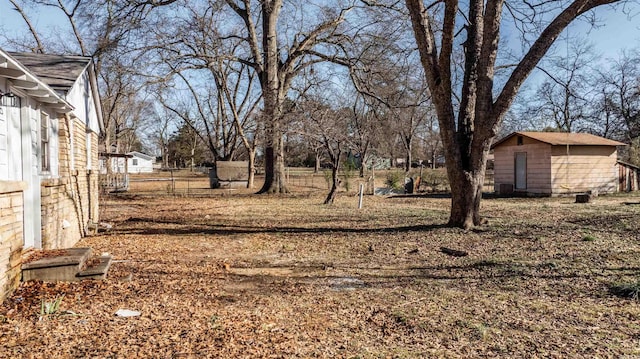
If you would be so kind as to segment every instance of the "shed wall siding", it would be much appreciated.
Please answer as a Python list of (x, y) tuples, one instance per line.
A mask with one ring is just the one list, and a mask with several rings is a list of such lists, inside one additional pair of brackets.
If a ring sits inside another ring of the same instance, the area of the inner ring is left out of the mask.
[(640, 190), (640, 170), (634, 166), (621, 163), (618, 163), (619, 175), (619, 186), (618, 190), (622, 192), (627, 192), (636, 191)]
[(536, 141), (532, 141), (525, 137), (522, 145), (517, 146), (515, 138), (494, 149), (494, 172), (495, 190), (498, 191), (501, 184), (515, 184), (515, 154), (521, 152), (527, 153), (527, 192), (538, 194), (551, 194), (551, 173), (550, 168), (551, 146)]
[(568, 146), (554, 146), (551, 163), (553, 194), (566, 194), (594, 190), (598, 190), (599, 193), (611, 193), (617, 191), (618, 181), (617, 154), (615, 147), (611, 146)]

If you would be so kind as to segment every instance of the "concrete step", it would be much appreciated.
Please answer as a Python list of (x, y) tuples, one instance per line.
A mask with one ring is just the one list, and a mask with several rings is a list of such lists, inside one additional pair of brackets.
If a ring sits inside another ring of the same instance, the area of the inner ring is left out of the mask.
[(106, 276), (112, 262), (112, 255), (104, 255), (98, 258), (97, 258), (96, 262), (77, 273), (76, 276), (77, 280), (88, 279), (102, 279), (106, 278)]
[(50, 282), (59, 281), (78, 281), (84, 279), (104, 279), (112, 261), (111, 256), (107, 255), (100, 257), (95, 260), (89, 260), (92, 251), (91, 248), (67, 248), (69, 249), (57, 250), (55, 255), (48, 256), (22, 264), (22, 281), (37, 280)]

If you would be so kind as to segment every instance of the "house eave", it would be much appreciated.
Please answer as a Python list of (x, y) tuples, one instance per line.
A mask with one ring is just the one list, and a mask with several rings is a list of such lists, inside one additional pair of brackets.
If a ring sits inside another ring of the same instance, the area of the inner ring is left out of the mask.
[(35, 100), (53, 109), (58, 113), (68, 113), (76, 109), (61, 96), (51, 87), (45, 83), (18, 61), (4, 51), (0, 49), (0, 77), (5, 78), (8, 83), (9, 91), (12, 87), (21, 91)]

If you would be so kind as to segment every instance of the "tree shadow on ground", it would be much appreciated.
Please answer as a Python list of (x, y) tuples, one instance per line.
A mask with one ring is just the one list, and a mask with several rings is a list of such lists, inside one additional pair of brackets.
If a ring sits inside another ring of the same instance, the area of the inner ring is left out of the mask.
[[(195, 224), (187, 224), (182, 222), (167, 220), (153, 220), (141, 218), (129, 218), (125, 223), (135, 223), (131, 226), (117, 226), (112, 230), (117, 233), (127, 234), (150, 235), (164, 234), (165, 235), (177, 235), (175, 236), (194, 234), (217, 235), (256, 234), (275, 233), (288, 233), (292, 234), (313, 233), (321, 234), (326, 233), (355, 233), (359, 234), (378, 233), (419, 232), (430, 231), (448, 227), (444, 224), (415, 225), (405, 226), (374, 228), (316, 227), (310, 227), (276, 226), (271, 227), (257, 226), (247, 226)], [(171, 228), (150, 228), (143, 226), (136, 225), (137, 222), (152, 224), (163, 224), (175, 226)]]

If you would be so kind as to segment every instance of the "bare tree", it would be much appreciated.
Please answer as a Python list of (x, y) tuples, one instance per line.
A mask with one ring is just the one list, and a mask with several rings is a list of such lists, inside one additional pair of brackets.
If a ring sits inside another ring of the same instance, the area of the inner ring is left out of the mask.
[[(180, 91), (164, 91), (160, 102), (193, 126), (203, 129), (203, 140), (207, 144), (215, 160), (233, 160), (240, 152), (238, 146), (243, 146), (248, 159), (249, 186), (253, 187), (257, 138), (257, 109), (261, 99), (259, 94), (256, 73), (245, 63), (233, 60), (241, 53), (239, 36), (228, 36), (223, 40), (219, 32), (218, 23), (222, 6), (221, 2), (212, 0), (207, 2), (188, 4), (184, 7), (183, 16), (179, 18), (167, 18), (165, 22), (173, 21), (176, 26), (166, 28), (158, 27), (156, 38), (161, 39), (154, 49), (165, 73), (161, 78), (176, 78), (187, 87), (192, 109), (198, 112), (197, 116), (191, 116), (188, 103), (177, 106), (172, 99), (178, 95)], [(177, 39), (171, 41), (164, 39)]]
[(359, 176), (364, 178), (366, 165), (377, 144), (376, 137), (381, 136), (380, 132), (381, 124), (376, 115), (377, 107), (383, 105), (376, 101), (368, 101), (367, 97), (361, 94), (356, 95), (351, 108), (351, 118), (348, 124), (349, 130), (353, 137), (352, 141), (353, 147), (360, 156), (361, 164), (359, 171)]
[[(576, 0), (564, 3), (542, 1), (525, 3), (521, 6), (500, 0), (486, 2), (475, 0), (463, 6), (456, 0), (447, 0), (426, 6), (422, 0), (406, 0), (422, 64), (438, 117), (441, 136), (444, 144), (447, 172), (452, 191), (452, 201), (449, 225), (466, 228), (481, 224), (480, 208), (487, 156), (502, 121), (514, 100), (521, 86), (565, 28), (578, 17), (601, 5), (615, 3), (617, 0)], [(501, 89), (495, 88), (500, 33), (504, 10), (520, 24), (531, 25), (535, 37), (528, 49), (512, 69)], [(464, 63), (461, 86), (454, 87), (453, 59), (456, 53), (453, 48), (459, 44), (464, 50)], [(541, 32), (535, 31), (540, 19), (544, 19), (545, 23)], [(466, 36), (465, 41), (458, 41), (455, 36), (460, 33)]]
[(571, 132), (584, 131), (590, 129), (589, 119), (593, 94), (592, 89), (593, 77), (589, 67), (597, 60), (593, 52), (593, 47), (584, 40), (577, 38), (566, 38), (561, 44), (566, 46), (566, 53), (562, 46), (557, 49), (559, 53), (548, 60), (546, 64), (537, 67), (548, 77), (538, 88), (535, 94), (530, 100), (530, 108), (528, 115), (540, 118), (543, 122), (552, 121), (545, 126), (554, 126), (558, 131)]
[(147, 134), (150, 138), (150, 142), (158, 149), (162, 160), (161, 168), (169, 168), (169, 158), (168, 153), (170, 130), (177, 120), (170, 111), (163, 109), (162, 113), (156, 114), (153, 121), (149, 121)]
[(330, 162), (331, 168), (331, 187), (323, 204), (331, 204), (334, 202), (340, 182), (338, 174), (343, 157), (350, 148), (350, 137), (348, 133), (348, 126), (350, 111), (348, 108), (334, 109), (327, 105), (316, 100), (306, 100), (301, 105), (304, 116), (306, 120), (306, 129), (303, 133), (312, 141), (321, 144)]
[[(159, 96), (158, 99), (162, 105), (195, 131), (202, 141), (207, 147), (215, 161), (221, 160), (226, 161), (233, 159), (238, 146), (238, 138), (234, 123), (224, 116), (219, 105), (220, 95), (214, 87), (202, 87), (199, 82), (201, 78), (197, 75), (191, 77), (182, 72), (175, 72), (176, 77), (187, 87), (184, 92), (175, 87)], [(171, 96), (163, 95), (170, 92)]]
[(106, 122), (105, 131), (102, 135), (102, 139), (106, 151), (119, 153), (128, 152), (131, 148), (132, 143), (138, 141), (138, 130), (145, 120), (155, 115), (148, 99), (141, 97), (143, 86), (145, 85), (136, 80), (136, 76), (128, 70), (126, 65), (118, 61), (107, 61), (100, 74), (102, 107)]
[[(246, 42), (247, 54), (237, 60), (250, 65), (257, 73), (262, 90), (265, 138), (265, 181), (259, 193), (288, 192), (284, 173), (283, 128), (282, 120), (284, 103), (294, 78), (305, 69), (315, 63), (326, 61), (332, 61), (349, 65), (348, 61), (344, 59), (343, 45), (348, 39), (339, 29), (352, 5), (347, 5), (336, 10), (335, 4), (317, 4), (313, 7), (309, 6), (298, 13), (305, 13), (306, 22), (299, 19), (289, 19), (286, 24), (278, 24), (282, 14), (289, 16), (297, 12), (288, 7), (296, 5), (289, 2), (283, 12), (283, 0), (226, 0), (227, 4), (239, 18), (244, 29), (242, 37)], [(310, 22), (315, 17), (319, 18), (318, 22)], [(313, 25), (304, 26), (309, 23)]]
[(18, 1), (14, 0), (9, 0), (13, 7), (15, 11), (19, 13), (22, 18), (27, 26), (32, 37), (35, 42), (35, 46), (30, 48), (29, 50), (35, 53), (45, 53), (45, 48), (43, 42), (40, 37), (40, 35), (36, 29), (33, 25), (28, 15), (21, 5), (20, 5)]
[(611, 137), (628, 142), (632, 141), (640, 136), (640, 50), (624, 52), (619, 59), (610, 61), (610, 68), (602, 71), (600, 75), (601, 93), (602, 94), (601, 101), (605, 118), (604, 124), (610, 126), (608, 133)]

